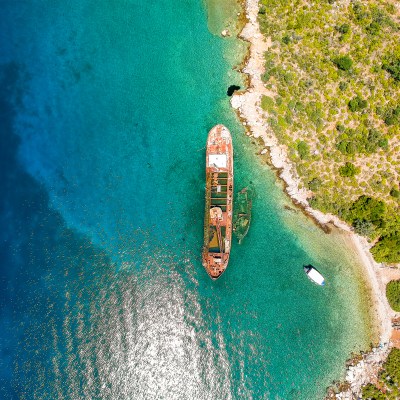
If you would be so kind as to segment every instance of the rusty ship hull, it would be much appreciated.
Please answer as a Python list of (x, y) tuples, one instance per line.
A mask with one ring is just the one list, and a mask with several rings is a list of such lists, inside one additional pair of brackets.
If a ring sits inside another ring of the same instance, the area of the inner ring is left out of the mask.
[(203, 264), (209, 276), (214, 280), (219, 278), (224, 272), (228, 265), (232, 240), (233, 191), (233, 150), (231, 134), (225, 126), (221, 125), (217, 125), (210, 130), (207, 141), (206, 152), (206, 185), (205, 208), (204, 235), (204, 243), (202, 257)]

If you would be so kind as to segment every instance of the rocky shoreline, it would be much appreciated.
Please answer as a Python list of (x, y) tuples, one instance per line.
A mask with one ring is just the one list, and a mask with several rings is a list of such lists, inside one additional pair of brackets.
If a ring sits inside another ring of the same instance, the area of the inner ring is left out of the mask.
[(384, 362), (389, 354), (391, 347), (390, 343), (388, 343), (376, 348), (372, 348), (370, 352), (361, 354), (362, 355), (356, 357), (357, 362), (353, 363), (351, 359), (347, 366), (346, 376), (344, 382), (339, 382), (329, 388), (325, 400), (335, 399), (338, 400), (351, 400), (361, 398), (361, 387), (369, 383), (377, 384), (378, 373), (381, 369)]
[[(375, 381), (378, 373), (391, 348), (392, 320), (397, 315), (391, 309), (386, 299), (385, 288), (387, 283), (394, 275), (386, 273), (388, 268), (374, 261), (370, 252), (370, 245), (366, 239), (354, 233), (351, 227), (336, 216), (323, 213), (310, 207), (307, 199), (310, 195), (309, 191), (300, 187), (300, 179), (293, 164), (289, 159), (286, 147), (279, 143), (266, 121), (265, 114), (260, 105), (262, 96), (271, 96), (271, 92), (266, 88), (261, 78), (265, 70), (264, 54), (268, 51), (272, 41), (261, 34), (257, 18), (259, 9), (258, 0), (244, 0), (247, 22), (240, 34), (240, 38), (250, 43), (249, 55), (243, 71), (248, 77), (249, 87), (247, 91), (235, 93), (232, 97), (231, 104), (238, 114), (248, 131), (248, 135), (262, 139), (265, 147), (260, 154), (268, 153), (270, 157), (270, 163), (277, 171), (279, 177), (284, 181), (287, 194), (292, 198), (293, 202), (302, 207), (305, 212), (323, 227), (332, 224), (348, 233), (350, 240), (364, 267), (365, 273), (371, 288), (379, 338), (379, 347), (374, 348), (368, 353), (362, 354), (360, 359), (357, 363), (348, 365), (345, 383), (331, 389), (327, 398), (334, 399), (355, 399), (359, 397), (361, 387), (367, 383)], [(397, 270), (397, 279), (400, 279), (400, 270)]]

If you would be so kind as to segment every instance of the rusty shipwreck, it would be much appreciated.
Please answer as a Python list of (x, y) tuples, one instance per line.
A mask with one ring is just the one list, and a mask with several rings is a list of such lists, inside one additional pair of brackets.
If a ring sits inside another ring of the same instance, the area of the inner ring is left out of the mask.
[(230, 254), (232, 239), (233, 188), (233, 150), (231, 134), (225, 126), (221, 125), (217, 125), (210, 130), (207, 141), (206, 150), (206, 185), (205, 208), (204, 237), (204, 243), (202, 257), (203, 264), (209, 276), (214, 280), (220, 277), (226, 269), (228, 264)]

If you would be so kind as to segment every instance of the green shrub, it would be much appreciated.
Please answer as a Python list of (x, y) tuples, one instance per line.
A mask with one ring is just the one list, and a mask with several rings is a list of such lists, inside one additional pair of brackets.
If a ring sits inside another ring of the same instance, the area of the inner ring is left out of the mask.
[(376, 152), (378, 148), (387, 149), (388, 147), (388, 139), (382, 136), (382, 135), (378, 130), (374, 129), (370, 129), (368, 133), (368, 135), (364, 144), (365, 150), (367, 153), (371, 153)]
[(371, 14), (373, 21), (377, 23), (381, 26), (386, 25), (391, 25), (392, 22), (390, 18), (386, 13), (385, 11), (379, 8), (375, 7), (371, 7)]
[(267, 83), (269, 80), (271, 76), (271, 74), (270, 73), (266, 71), (261, 77), (261, 78), (264, 83)]
[(292, 113), (289, 110), (285, 115), (285, 120), (288, 125), (292, 125), (293, 123)]
[(301, 101), (297, 101), (295, 105), (295, 109), (297, 112), (301, 112), (305, 110), (305, 106), (304, 105)]
[(339, 88), (341, 91), (345, 91), (347, 89), (348, 85), (348, 83), (344, 81), (341, 81), (339, 84)]
[(339, 142), (338, 142), (336, 146), (337, 149), (343, 154), (349, 154), (348, 145), (351, 142), (345, 141), (347, 140), (343, 140)]
[(322, 183), (321, 179), (317, 178), (313, 178), (312, 180), (308, 182), (308, 186), (310, 190), (315, 191), (316, 191), (320, 188)]
[(268, 123), (276, 135), (281, 135), (282, 132), (281, 132), (277, 122), (277, 119), (272, 117), (269, 117), (267, 121), (268, 121)]
[(338, 143), (336, 147), (341, 153), (351, 155), (355, 154), (361, 151), (362, 150), (358, 144), (359, 143), (357, 143), (353, 141), (343, 140)]
[(283, 130), (281, 131), (285, 131), (287, 129), (288, 125), (286, 119), (286, 118), (280, 115), (278, 115), (278, 126)]
[(302, 159), (306, 159), (309, 157), (309, 153), (310, 151), (309, 146), (306, 142), (302, 141), (299, 141), (297, 145), (297, 150), (300, 158)]
[(345, 126), (342, 124), (337, 124), (336, 129), (340, 132), (344, 132), (345, 130)]
[(390, 192), (390, 195), (395, 198), (398, 199), (400, 199), (400, 191), (396, 188), (392, 188)]
[(339, 174), (344, 177), (352, 177), (356, 175), (356, 174), (360, 172), (358, 168), (353, 164), (349, 162), (346, 162), (344, 166), (339, 167)]
[(369, 17), (369, 14), (364, 6), (359, 2), (354, 2), (353, 5), (353, 11), (356, 21), (361, 22)]
[(389, 143), (387, 138), (383, 138), (378, 141), (378, 146), (383, 149), (387, 149)]
[[(386, 295), (389, 303), (391, 307), (394, 311), (399, 312), (400, 310), (400, 280), (393, 280), (388, 283), (386, 287)], [(400, 379), (400, 374), (399, 377)]]
[(350, 111), (355, 112), (361, 111), (363, 109), (367, 107), (367, 101), (363, 99), (359, 96), (357, 95), (356, 97), (349, 101), (348, 106), (350, 110)]
[(395, 107), (397, 108), (387, 110), (384, 115), (384, 121), (386, 125), (395, 125), (400, 124), (400, 106)]
[(350, 27), (348, 23), (347, 25), (346, 23), (341, 25), (337, 27), (336, 26), (337, 31), (343, 34), (345, 34), (349, 32), (350, 31)]
[(400, 81), (400, 58), (394, 58), (390, 60), (385, 60), (382, 65), (383, 69), (389, 72), (396, 81)]
[(378, 34), (380, 30), (380, 26), (378, 22), (374, 21), (366, 28), (366, 29), (368, 33), (372, 35), (376, 35)]
[(347, 56), (341, 56), (337, 58), (334, 60), (334, 64), (340, 69), (346, 71), (350, 70), (350, 69), (352, 66), (352, 60), (349, 56), (345, 55)]
[(274, 106), (274, 101), (271, 97), (267, 96), (264, 95), (261, 100), (261, 106), (263, 110), (267, 111), (271, 110)]

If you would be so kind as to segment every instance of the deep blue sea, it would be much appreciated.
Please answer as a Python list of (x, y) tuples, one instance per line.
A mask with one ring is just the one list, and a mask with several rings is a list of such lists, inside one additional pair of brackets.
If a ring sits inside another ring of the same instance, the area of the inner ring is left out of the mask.
[[(269, 167), (255, 156), (256, 150), (229, 105), (227, 86), (242, 83), (237, 72), (232, 71), (234, 39), (224, 39), (209, 30), (206, 7), (202, 0), (111, 1), (79, 0), (0, 0), (0, 399), (305, 399), (321, 399), (329, 383), (343, 376), (345, 361), (353, 351), (364, 350), (370, 338), (359, 268), (341, 233), (325, 234), (291, 205)], [(238, 190), (252, 181), (256, 190), (251, 229), (243, 244), (234, 246), (228, 271), (216, 283), (209, 279), (200, 262), (203, 236), (205, 140), (210, 127), (222, 122), (232, 131), (235, 151), (235, 185)], [(301, 266), (311, 263), (317, 265), (328, 281), (324, 289), (313, 284), (306, 277)]]

